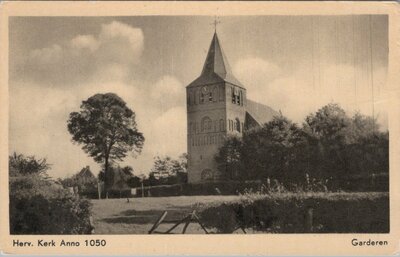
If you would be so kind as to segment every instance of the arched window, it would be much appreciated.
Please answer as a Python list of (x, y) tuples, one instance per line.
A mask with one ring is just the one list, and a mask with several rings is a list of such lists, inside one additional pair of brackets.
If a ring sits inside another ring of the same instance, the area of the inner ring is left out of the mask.
[(241, 123), (237, 117), (235, 120), (235, 130), (239, 132), (241, 131)]
[(219, 130), (221, 131), (225, 131), (225, 127), (224, 120), (222, 119), (220, 119), (219, 124)]
[(212, 101), (216, 102), (218, 99), (218, 88), (219, 87), (215, 86), (212, 91), (212, 96), (210, 101)]
[(241, 90), (239, 94), (240, 95), (240, 99), (239, 102), (240, 100), (240, 105), (243, 106), (243, 94)]
[(212, 130), (212, 120), (208, 117), (207, 116), (203, 118), (201, 122), (201, 131), (204, 132), (208, 132)]
[(219, 101), (224, 101), (224, 95), (225, 95), (224, 91), (224, 87), (222, 86), (220, 86), (219, 89)]
[(203, 104), (205, 100), (205, 95), (202, 91), (200, 94), (200, 103)]
[(202, 104), (206, 102), (207, 101), (212, 101), (212, 93), (207, 86), (205, 86), (201, 88), (200, 97), (200, 103)]
[(213, 97), (213, 93), (211, 90), (208, 95), (208, 101), (211, 102), (212, 102), (214, 98)]

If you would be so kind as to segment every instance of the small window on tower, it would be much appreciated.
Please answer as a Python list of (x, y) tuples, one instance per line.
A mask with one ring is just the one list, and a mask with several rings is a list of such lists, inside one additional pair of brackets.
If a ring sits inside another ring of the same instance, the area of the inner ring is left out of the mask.
[(225, 95), (224, 89), (221, 85), (219, 88), (219, 101), (224, 101), (224, 93)]
[(212, 120), (208, 117), (204, 117), (201, 122), (201, 131), (203, 132), (207, 132), (211, 131), (212, 127)]
[(213, 93), (211, 92), (209, 92), (209, 100), (208, 98), (209, 102), (211, 102), (213, 101)]
[(241, 130), (241, 124), (238, 118), (236, 118), (235, 121), (235, 127), (236, 131), (240, 132)]
[(209, 91), (207, 87), (205, 86), (201, 88), (200, 99), (200, 103), (204, 103), (207, 97), (208, 100), (209, 96)]
[(224, 120), (222, 119), (220, 119), (220, 131), (225, 131)]
[(218, 87), (215, 86), (212, 91), (212, 101), (216, 102), (217, 100), (218, 102)]

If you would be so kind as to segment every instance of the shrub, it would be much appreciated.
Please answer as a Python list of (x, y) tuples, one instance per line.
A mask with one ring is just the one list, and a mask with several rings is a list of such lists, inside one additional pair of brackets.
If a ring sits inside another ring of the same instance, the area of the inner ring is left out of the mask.
[[(259, 195), (244, 195), (240, 201), (228, 203), (199, 206), (199, 214), (204, 225), (209, 228), (215, 228), (221, 233), (229, 233), (241, 226), (260, 231), (266, 231), (274, 233), (307, 233), (311, 232), (318, 233), (389, 233), (389, 198), (387, 193), (279, 193), (281, 194)], [(312, 230), (307, 223), (309, 216), (308, 212), (312, 212), (313, 222)]]
[(80, 199), (75, 197), (53, 181), (45, 179), (38, 175), (10, 177), (10, 234), (89, 234), (92, 229), (90, 222), (91, 203), (86, 200)]

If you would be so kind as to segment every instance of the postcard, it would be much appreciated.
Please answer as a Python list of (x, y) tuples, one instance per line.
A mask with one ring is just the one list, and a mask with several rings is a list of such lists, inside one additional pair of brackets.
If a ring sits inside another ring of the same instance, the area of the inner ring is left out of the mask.
[(1, 60), (0, 65), (0, 152), (1, 182), (0, 249), (6, 254), (201, 255), (394, 255), (399, 253), (400, 167), (399, 6), (396, 2), (273, 2), (240, 1), (70, 2), (6, 2), (0, 5)]

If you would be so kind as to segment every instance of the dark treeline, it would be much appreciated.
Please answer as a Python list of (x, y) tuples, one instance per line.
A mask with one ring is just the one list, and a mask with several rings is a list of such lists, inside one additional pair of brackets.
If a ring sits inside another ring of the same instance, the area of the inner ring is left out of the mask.
[(307, 116), (301, 126), (282, 116), (275, 117), (272, 121), (265, 124), (259, 129), (249, 131), (243, 135), (243, 138), (232, 137), (227, 140), (216, 157), (219, 169), (227, 179), (238, 180), (258, 180), (275, 179), (286, 184), (303, 182), (306, 178), (312, 178), (329, 183), (338, 183), (334, 188), (341, 189), (346, 181), (370, 179), (376, 177), (383, 177), (387, 179), (389, 168), (389, 143), (388, 132), (379, 131), (379, 126), (373, 118), (356, 113), (353, 117), (349, 117), (338, 104), (330, 104), (323, 107), (316, 112)]

